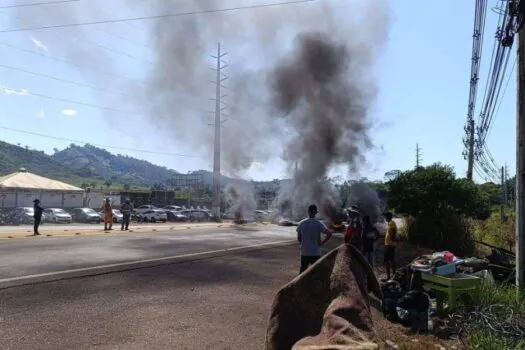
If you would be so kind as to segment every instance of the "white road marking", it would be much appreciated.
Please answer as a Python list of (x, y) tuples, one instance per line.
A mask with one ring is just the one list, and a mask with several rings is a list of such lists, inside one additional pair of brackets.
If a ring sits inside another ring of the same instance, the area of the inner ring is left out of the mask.
[(0, 279), (0, 287), (5, 284), (12, 285), (19, 285), (24, 284), (24, 281), (29, 281), (28, 283), (33, 280), (38, 281), (50, 281), (62, 279), (59, 276), (65, 276), (62, 278), (88, 276), (92, 273), (101, 274), (112, 272), (122, 271), (130, 268), (151, 267), (172, 261), (196, 258), (203, 256), (235, 252), (253, 248), (259, 248), (283, 245), (294, 243), (296, 240), (283, 240), (271, 242), (217, 250), (193, 253), (151, 259), (131, 261), (120, 263), (94, 266), (83, 268), (74, 269), (38, 274), (29, 275)]

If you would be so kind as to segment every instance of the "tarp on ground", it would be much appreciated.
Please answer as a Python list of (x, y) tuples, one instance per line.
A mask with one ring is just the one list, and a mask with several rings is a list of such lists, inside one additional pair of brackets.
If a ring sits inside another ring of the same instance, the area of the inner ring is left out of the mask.
[(66, 183), (44, 177), (28, 172), (22, 169), (20, 171), (0, 177), (0, 190), (32, 190), (49, 191), (72, 192), (83, 192), (83, 189)]
[(266, 337), (266, 350), (333, 350), (378, 349), (379, 345), (370, 307), (375, 295), (375, 306), (379, 305), (382, 295), (379, 284), (371, 267), (360, 252), (350, 245), (342, 245), (327, 254), (315, 264), (286, 285), (277, 293), (272, 306)]

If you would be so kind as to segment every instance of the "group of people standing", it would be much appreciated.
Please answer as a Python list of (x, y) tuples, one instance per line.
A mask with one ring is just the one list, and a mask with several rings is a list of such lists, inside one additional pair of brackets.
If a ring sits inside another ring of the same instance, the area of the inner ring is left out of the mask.
[[(120, 210), (123, 216), (121, 227), (121, 231), (129, 230), (129, 225), (131, 217), (131, 214), (133, 210), (133, 206), (130, 201), (130, 199), (126, 199), (124, 203), (121, 205)], [(104, 231), (112, 230), (113, 218), (113, 209), (110, 198), (106, 198), (105, 202), (102, 207), (102, 211), (104, 214)]]
[[(316, 205), (310, 205), (308, 209), (309, 218), (302, 220), (298, 225), (297, 230), (297, 238), (301, 246), (301, 257), (300, 274), (321, 258), (321, 247), (332, 238), (332, 233), (322, 222), (316, 219), (318, 210)], [(358, 208), (354, 207), (349, 210), (349, 221), (348, 226), (344, 235), (344, 243), (353, 245), (361, 251), (369, 263), (373, 266), (375, 261), (375, 242), (382, 236), (372, 223), (370, 215), (362, 215)], [(387, 281), (396, 272), (395, 253), (398, 239), (397, 234), (397, 226), (393, 218), (392, 213), (388, 212), (384, 214), (387, 224), (387, 228), (384, 236), (385, 242), (384, 262), (387, 274)], [(321, 234), (326, 234), (325, 238), (321, 240)]]
[[(112, 230), (113, 220), (113, 209), (110, 198), (106, 198), (103, 204), (101, 209), (104, 215), (104, 231)], [(126, 199), (124, 203), (121, 205), (120, 210), (123, 214), (123, 218), (121, 228), (122, 231), (129, 229), (129, 225), (132, 211), (133, 211), (133, 206), (130, 201), (130, 199)], [(40, 226), (44, 209), (41, 207), (39, 198), (33, 201), (34, 205), (34, 212), (33, 216), (34, 220), (34, 235), (36, 236), (40, 235), (39, 230), (39, 226)]]

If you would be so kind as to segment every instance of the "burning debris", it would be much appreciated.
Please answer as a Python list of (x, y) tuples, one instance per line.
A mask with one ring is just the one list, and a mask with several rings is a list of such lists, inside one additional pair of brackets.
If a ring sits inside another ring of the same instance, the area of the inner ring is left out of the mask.
[(345, 165), (355, 171), (364, 157), (364, 152), (372, 146), (369, 134), (370, 122), (368, 113), (374, 98), (373, 82), (366, 79), (371, 68), (371, 63), (362, 59), (362, 54), (368, 50), (359, 47), (354, 47), (328, 33), (320, 32), (311, 32), (298, 35), (292, 54), (281, 61), (271, 76), (274, 94), (274, 104), (278, 112), (287, 123), (293, 126), (296, 132), (286, 146), (284, 157), (292, 171), (293, 183), (290, 188), (283, 188), (278, 197), (276, 205), (281, 214), (291, 219), (297, 220), (304, 216), (308, 204), (317, 203), (322, 216), (334, 223), (341, 223), (341, 200), (336, 190), (327, 180), (328, 173), (334, 166)]
[(226, 191), (227, 198), (228, 214), (233, 216), (235, 224), (243, 224), (249, 222), (254, 221), (254, 216), (256, 205), (254, 198), (253, 188), (250, 187), (250, 184), (245, 181), (237, 180), (227, 186)]
[(359, 211), (364, 214), (370, 216), (371, 222), (373, 224), (377, 223), (381, 215), (381, 202), (376, 191), (365, 183), (355, 183), (351, 185), (347, 202), (352, 204), (359, 208)]

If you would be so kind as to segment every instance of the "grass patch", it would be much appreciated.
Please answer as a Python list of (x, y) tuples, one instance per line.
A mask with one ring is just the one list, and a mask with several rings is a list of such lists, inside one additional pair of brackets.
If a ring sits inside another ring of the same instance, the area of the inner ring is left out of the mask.
[[(488, 283), (484, 283), (481, 288), (479, 309), (470, 313), (470, 315), (465, 318), (467, 331), (467, 340), (469, 348), (486, 350), (521, 349), (525, 349), (525, 341), (521, 335), (525, 330), (525, 302), (524, 304), (525, 293), (518, 301), (517, 294), (517, 289), (513, 286), (496, 286)], [(469, 311), (464, 311), (467, 315)]]
[(486, 350), (521, 350), (525, 348), (525, 341), (521, 341), (517, 343), (513, 341), (508, 340), (503, 337), (495, 335), (481, 331), (475, 331), (469, 335), (469, 348), (475, 349)]

